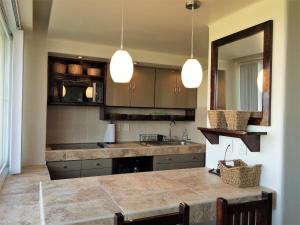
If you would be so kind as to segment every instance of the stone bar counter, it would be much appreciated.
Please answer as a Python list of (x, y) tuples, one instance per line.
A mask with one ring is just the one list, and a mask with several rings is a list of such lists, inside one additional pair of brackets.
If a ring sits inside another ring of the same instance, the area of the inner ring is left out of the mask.
[(46, 148), (46, 162), (57, 161), (82, 160), (90, 159), (111, 158), (131, 157), (146, 156), (164, 155), (181, 154), (205, 153), (206, 149), (205, 144), (197, 143), (191, 143), (184, 145), (143, 145), (137, 142), (124, 142), (126, 143), (108, 144), (105, 148), (81, 149), (60, 149), (54, 150), (49, 147)]
[(149, 172), (141, 173), (112, 175), (108, 176), (81, 178), (65, 180), (47, 181), (43, 181), (40, 186), (41, 224), (77, 224), (86, 225), (88, 224), (113, 225), (114, 214), (120, 212), (124, 214), (127, 219), (133, 219), (175, 212), (178, 210), (178, 206), (180, 202), (184, 202), (190, 205), (190, 218), (191, 224), (195, 224), (214, 220), (216, 212), (215, 207), (215, 202), (218, 197), (223, 197), (229, 200), (229, 202), (237, 202), (258, 199), (263, 191), (271, 192), (272, 191), (264, 187), (242, 188), (237, 188), (223, 183), (219, 177), (208, 173), (208, 168), (195, 168), (187, 169)]

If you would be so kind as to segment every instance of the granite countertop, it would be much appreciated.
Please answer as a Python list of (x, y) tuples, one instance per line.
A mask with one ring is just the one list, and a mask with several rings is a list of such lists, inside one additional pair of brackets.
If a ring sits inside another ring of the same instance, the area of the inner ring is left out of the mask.
[(0, 224), (7, 225), (36, 225), (40, 224), (40, 218), (39, 195), (39, 185), (40, 181), (50, 181), (50, 177), (46, 166), (28, 166), (23, 168), (22, 169), (22, 173), (18, 175), (9, 175), (6, 179), (2, 188), (0, 191)]
[(82, 160), (90, 159), (107, 158), (134, 157), (137, 156), (144, 156), (165, 155), (178, 154), (201, 153), (205, 153), (206, 148), (205, 144), (195, 143), (191, 143), (184, 145), (142, 145), (137, 142), (129, 142), (125, 143), (121, 143), (111, 144), (104, 148), (78, 149), (64, 149), (53, 150), (49, 147), (46, 148), (46, 162), (55, 161)]
[(120, 212), (124, 214), (127, 219), (133, 219), (174, 212), (178, 211), (178, 206), (180, 202), (184, 202), (190, 205), (190, 217), (191, 223), (207, 222), (215, 219), (215, 203), (217, 197), (223, 197), (227, 199), (231, 202), (236, 202), (257, 199), (261, 196), (261, 191), (272, 191), (263, 187), (243, 188), (237, 188), (223, 183), (219, 177), (208, 173), (208, 168), (194, 168), (188, 169), (150, 172), (133, 174), (125, 174), (64, 180), (48, 181), (41, 183), (41, 189), (42, 223), (49, 224), (90, 224), (113, 225), (113, 217), (116, 212)]

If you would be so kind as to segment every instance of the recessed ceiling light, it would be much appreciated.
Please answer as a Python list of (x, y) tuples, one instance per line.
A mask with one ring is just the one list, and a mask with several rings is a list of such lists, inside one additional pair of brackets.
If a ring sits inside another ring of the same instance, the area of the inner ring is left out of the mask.
[(82, 59), (84, 57), (80, 56), (77, 56), (78, 59)]

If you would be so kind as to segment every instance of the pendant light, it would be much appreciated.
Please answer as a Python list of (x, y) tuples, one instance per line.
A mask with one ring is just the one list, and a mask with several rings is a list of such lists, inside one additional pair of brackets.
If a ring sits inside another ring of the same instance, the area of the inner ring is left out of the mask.
[(184, 87), (189, 88), (198, 88), (200, 85), (202, 81), (203, 72), (202, 71), (202, 67), (199, 61), (193, 57), (194, 45), (194, 10), (200, 7), (200, 2), (197, 0), (188, 0), (186, 4), (186, 8), (192, 10), (192, 24), (191, 45), (191, 58), (186, 61), (183, 66), (181, 73), (181, 77)]
[(124, 0), (122, 0), (122, 16), (121, 37), (121, 44), (120, 49), (115, 52), (112, 57), (110, 63), (110, 72), (112, 80), (116, 83), (126, 83), (130, 82), (131, 79), (133, 74), (133, 61), (130, 55), (127, 51), (123, 49), (123, 43), (124, 23)]

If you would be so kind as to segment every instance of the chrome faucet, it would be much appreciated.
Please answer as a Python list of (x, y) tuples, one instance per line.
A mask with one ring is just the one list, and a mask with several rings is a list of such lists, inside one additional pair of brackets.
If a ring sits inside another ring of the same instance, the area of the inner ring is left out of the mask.
[(174, 120), (172, 120), (169, 125), (169, 141), (172, 141), (172, 125), (176, 126), (176, 124)]

